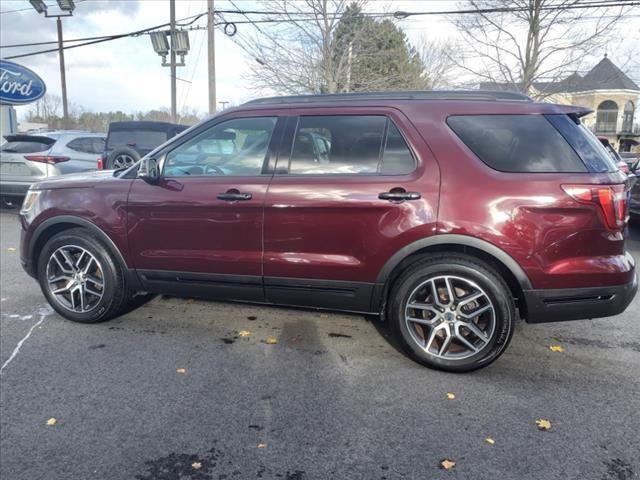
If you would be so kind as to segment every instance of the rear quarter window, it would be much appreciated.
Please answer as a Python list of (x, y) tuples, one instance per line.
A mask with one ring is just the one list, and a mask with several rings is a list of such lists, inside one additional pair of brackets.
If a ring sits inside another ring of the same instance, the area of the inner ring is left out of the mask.
[(532, 173), (583, 173), (588, 171), (580, 157), (564, 137), (544, 115), (468, 115), (452, 116), (447, 119), (447, 124), (470, 150), (487, 165), (494, 169), (505, 172)]

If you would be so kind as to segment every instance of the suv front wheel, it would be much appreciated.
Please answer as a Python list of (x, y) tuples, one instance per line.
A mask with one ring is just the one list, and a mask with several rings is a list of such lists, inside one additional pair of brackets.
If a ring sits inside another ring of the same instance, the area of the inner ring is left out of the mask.
[(454, 254), (424, 257), (402, 273), (393, 285), (388, 312), (392, 328), (403, 349), (416, 361), (433, 368), (456, 372), (464, 372), (484, 367), (498, 358), (506, 348), (512, 337), (516, 316), (516, 310), (511, 292), (499, 274), (488, 265), (470, 256)]
[(129, 295), (123, 270), (100, 239), (89, 231), (81, 228), (76, 228), (61, 232), (50, 239), (43, 248), (38, 260), (38, 278), (42, 291), (52, 307), (61, 315), (70, 320), (83, 323), (96, 323), (110, 319), (125, 310), (129, 302)]

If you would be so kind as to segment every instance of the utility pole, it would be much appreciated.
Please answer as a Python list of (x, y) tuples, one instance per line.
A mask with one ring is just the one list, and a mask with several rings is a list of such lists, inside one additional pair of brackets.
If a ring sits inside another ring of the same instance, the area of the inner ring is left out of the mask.
[(173, 123), (177, 123), (177, 110), (176, 91), (177, 87), (176, 82), (176, 55), (173, 42), (175, 37), (175, 0), (170, 0), (170, 35), (172, 43), (171, 44), (170, 58), (171, 76), (171, 114)]
[(209, 101), (209, 115), (215, 114), (216, 110), (216, 100), (215, 55), (215, 33), (214, 10), (214, 0), (208, 0), (207, 34), (208, 36), (208, 79)]
[(39, 14), (44, 14), (46, 18), (57, 17), (58, 48), (61, 80), (61, 85), (63, 109), (63, 125), (65, 129), (69, 128), (68, 104), (67, 97), (66, 77), (65, 68), (64, 55), (63, 38), (61, 17), (72, 16), (75, 5), (73, 0), (56, 0), (61, 12), (53, 14), (48, 14), (48, 6), (44, 0), (29, 0), (35, 11)]
[(64, 129), (69, 129), (69, 124), (67, 94), (66, 80), (65, 65), (63, 43), (63, 38), (61, 16), (57, 16), (57, 27), (58, 43), (59, 63), (61, 79), (62, 100), (63, 106), (63, 123)]

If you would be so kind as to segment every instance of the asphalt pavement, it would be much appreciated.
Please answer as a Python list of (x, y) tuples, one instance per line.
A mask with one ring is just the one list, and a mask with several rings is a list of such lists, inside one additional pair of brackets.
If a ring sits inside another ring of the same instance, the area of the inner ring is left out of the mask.
[[(450, 374), (427, 369), (406, 358), (389, 342), (384, 325), (363, 316), (163, 297), (157, 297), (123, 317), (97, 325), (74, 324), (52, 313), (35, 282), (22, 271), (18, 257), (19, 227), (14, 212), (0, 212), (0, 364), (0, 478), (8, 480), (96, 479), (177, 480), (242, 479), (566, 479), (627, 480), (640, 478), (640, 295), (623, 315), (599, 320), (532, 325), (520, 322), (507, 353), (488, 368), (468, 374)], [(634, 227), (630, 247), (640, 261), (640, 228)], [(548, 420), (552, 428), (540, 431), (535, 420)], [(440, 467), (444, 458), (456, 463), (449, 471)], [(274, 336), (276, 344), (265, 343)]]

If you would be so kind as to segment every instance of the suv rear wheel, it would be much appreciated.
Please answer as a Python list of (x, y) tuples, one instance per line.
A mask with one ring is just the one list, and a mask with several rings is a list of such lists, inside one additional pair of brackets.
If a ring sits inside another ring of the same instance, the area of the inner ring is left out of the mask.
[(126, 309), (129, 299), (124, 273), (118, 263), (100, 239), (87, 230), (79, 228), (64, 231), (51, 238), (45, 245), (38, 259), (38, 278), (42, 291), (53, 308), (61, 315), (70, 320), (83, 323), (95, 323), (110, 319)]
[(405, 350), (413, 359), (427, 366), (443, 370), (458, 372), (470, 371), (486, 366), (498, 358), (506, 348), (512, 337), (516, 315), (515, 305), (510, 290), (498, 273), (485, 263), (465, 255), (441, 255), (424, 258), (403, 272), (394, 284), (391, 294), (388, 313), (396, 337)]

